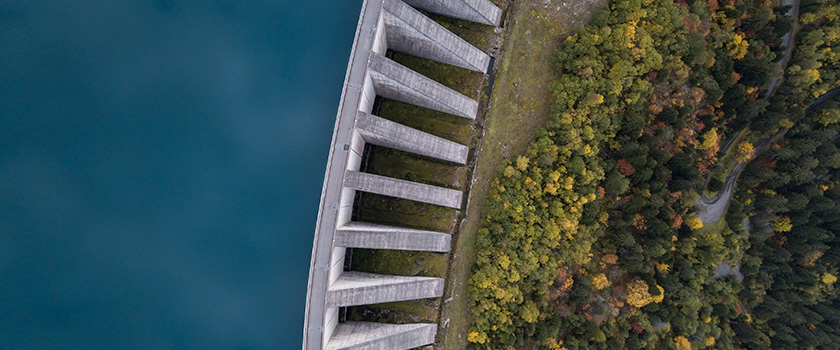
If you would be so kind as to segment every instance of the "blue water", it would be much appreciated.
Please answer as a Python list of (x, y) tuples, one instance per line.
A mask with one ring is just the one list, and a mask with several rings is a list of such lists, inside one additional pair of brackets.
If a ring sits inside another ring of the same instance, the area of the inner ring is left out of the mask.
[(0, 349), (299, 349), (313, 231), (336, 109), (362, 0), (192, 0), (0, 0)]

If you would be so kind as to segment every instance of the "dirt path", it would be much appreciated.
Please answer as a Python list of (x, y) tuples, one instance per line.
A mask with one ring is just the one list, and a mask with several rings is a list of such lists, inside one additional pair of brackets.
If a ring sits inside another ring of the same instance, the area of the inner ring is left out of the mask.
[[(746, 162), (738, 163), (727, 176), (723, 188), (714, 199), (708, 199), (701, 195), (698, 201), (695, 205), (698, 209), (697, 214), (705, 226), (719, 221), (723, 216), (724, 212), (728, 206), (734, 187), (736, 181), (741, 172), (748, 161)], [(799, 0), (780, 0), (780, 6), (793, 6), (785, 15), (796, 18), (793, 28), (783, 38), (783, 45), (787, 47), (784, 57), (780, 60), (780, 64), (783, 70), (786, 69), (789, 60), (792, 54), (795, 34), (798, 25), (799, 7)], [(771, 79), (767, 92), (763, 98), (768, 99), (776, 90), (784, 76)], [(778, 136), (778, 132), (766, 139), (757, 147), (755, 152), (756, 156), (762, 152), (764, 148), (768, 147), (770, 140)], [(740, 133), (730, 137), (720, 150), (724, 154), (731, 145), (738, 137)], [(747, 131), (747, 127), (741, 131), (743, 132)]]
[[(696, 205), (698, 208), (697, 215), (705, 225), (715, 223), (721, 219), (731, 197), (737, 179), (744, 167), (751, 161), (759, 156), (764, 152), (769, 149), (772, 144), (783, 138), (786, 133), (789, 129), (780, 127), (778, 131), (772, 135), (764, 139), (755, 147), (753, 156), (750, 160), (743, 162), (737, 164), (727, 176), (724, 187), (713, 200), (700, 196)], [(840, 96), (840, 86), (815, 99), (806, 110), (806, 113), (818, 107), (822, 104), (834, 98)], [(837, 140), (840, 135), (832, 139), (831, 143)]]
[(722, 218), (723, 214), (727, 207), (737, 178), (746, 163), (741, 162), (736, 165), (727, 177), (723, 188), (714, 199), (709, 200), (701, 195), (696, 205), (698, 207), (697, 216), (703, 223), (705, 226), (717, 222)]
[(736, 164), (727, 176), (723, 188), (714, 199), (708, 199), (701, 195), (698, 201), (695, 205), (698, 209), (697, 216), (705, 225), (716, 223), (721, 219), (729, 203), (736, 182), (741, 172), (748, 163), (759, 156), (769, 148), (771, 144), (780, 139), (783, 138), (788, 129), (786, 128), (780, 128), (777, 132), (761, 141), (754, 149), (753, 157), (746, 161)]
[[(786, 16), (793, 16), (795, 21), (791, 30), (783, 36), (782, 41), (783, 41), (782, 45), (786, 47), (785, 55), (779, 62), (783, 72), (787, 67), (789, 60), (792, 55), (795, 34), (798, 26), (799, 8), (799, 0), (780, 0), (780, 5), (785, 6), (789, 5), (793, 6), (786, 14)], [(784, 76), (772, 78), (768, 85), (768, 89), (762, 99), (768, 99), (775, 93), (779, 83), (783, 81)], [(721, 148), (719, 152), (722, 154), (726, 152), (733, 142), (742, 132), (747, 132), (748, 128), (744, 128), (738, 133), (728, 138), (728, 139)]]
[[(785, 69), (792, 54), (794, 32), (796, 31), (798, 24), (798, 20), (795, 21), (791, 31), (785, 34), (783, 38), (783, 46), (786, 46), (785, 56), (780, 61), (781, 69)], [(780, 0), (780, 6), (793, 6), (785, 15), (791, 17), (798, 19), (799, 13), (799, 0)], [(775, 92), (777, 85), (783, 78), (783, 77), (772, 78), (769, 84), (768, 89), (764, 98), (767, 99)]]

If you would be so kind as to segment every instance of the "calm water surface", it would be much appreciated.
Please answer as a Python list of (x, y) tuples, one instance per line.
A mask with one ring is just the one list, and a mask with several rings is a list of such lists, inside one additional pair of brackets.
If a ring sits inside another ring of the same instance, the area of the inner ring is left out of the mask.
[(193, 0), (0, 0), (0, 349), (299, 349), (313, 230), (335, 114), (361, 0)]

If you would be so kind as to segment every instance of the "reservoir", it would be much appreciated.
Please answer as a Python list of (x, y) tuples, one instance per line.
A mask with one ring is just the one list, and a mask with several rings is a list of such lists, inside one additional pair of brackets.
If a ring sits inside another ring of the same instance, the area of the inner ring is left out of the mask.
[(222, 0), (35, 0), (0, 1), (0, 301), (0, 349), (297, 349), (301, 347), (303, 315), (314, 228), (339, 97), (362, 1)]

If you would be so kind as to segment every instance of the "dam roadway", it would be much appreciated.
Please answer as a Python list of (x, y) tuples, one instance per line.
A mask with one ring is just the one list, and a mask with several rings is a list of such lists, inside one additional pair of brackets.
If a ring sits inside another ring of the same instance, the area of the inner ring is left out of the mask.
[(488, 55), (427, 17), (422, 11), (498, 27), (502, 11), (488, 0), (366, 0), (363, 5), (343, 88), (329, 156), (314, 238), (304, 323), (303, 350), (408, 349), (434, 344), (438, 324), (429, 323), (393, 324), (370, 322), (339, 322), (339, 308), (380, 303), (442, 297), (445, 280), (434, 277), (392, 276), (343, 270), (346, 248), (358, 248), (448, 252), (451, 246), (449, 233), (429, 231), (352, 221), (352, 213), (357, 191), (371, 193), (461, 210), (463, 197), (462, 191), (366, 173), (360, 170), (365, 144), (396, 149), (455, 164), (466, 164), (469, 147), (373, 115), (373, 105), (377, 97), (406, 103), (473, 120), (478, 112), (478, 102), (403, 66), (386, 57), (386, 51), (395, 51), (479, 72), (487, 72), (491, 60)]

